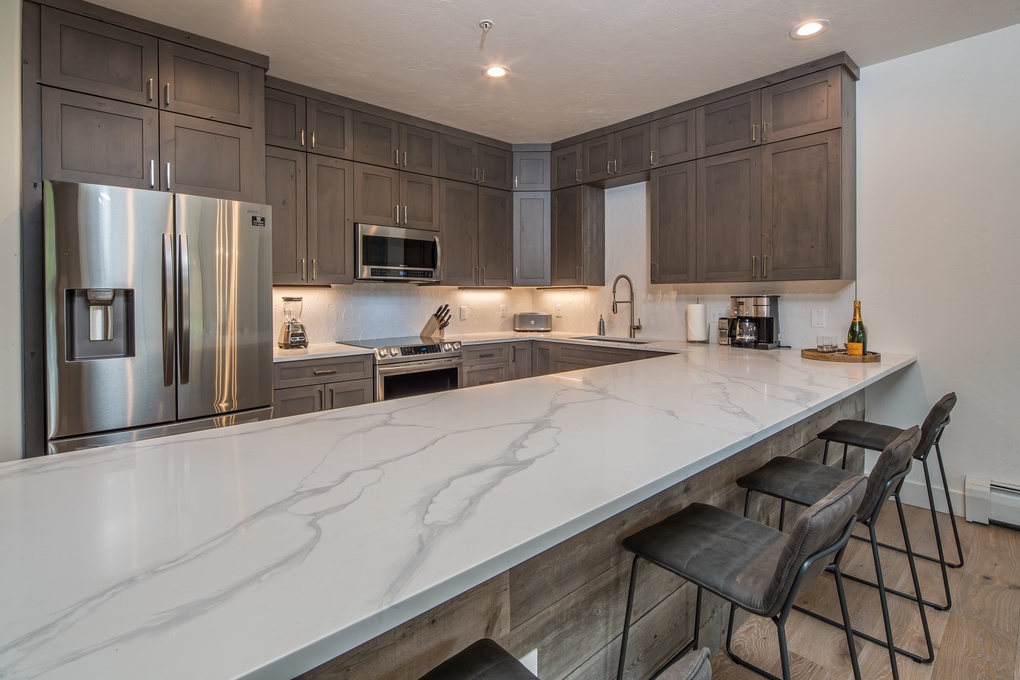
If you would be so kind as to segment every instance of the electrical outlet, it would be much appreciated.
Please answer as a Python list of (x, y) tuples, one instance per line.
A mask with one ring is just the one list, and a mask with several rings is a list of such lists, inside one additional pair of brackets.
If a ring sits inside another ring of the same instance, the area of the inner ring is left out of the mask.
[(825, 309), (811, 309), (811, 326), (814, 328), (823, 328), (826, 326), (825, 321)]
[(459, 317), (461, 321), (466, 321), (468, 317), (468, 308), (465, 306), (459, 306)]
[(722, 308), (714, 308), (711, 313), (711, 319), (716, 321), (721, 318), (722, 318), (726, 311)]
[(562, 318), (563, 314), (563, 309), (562, 304), (556, 304), (555, 307), (555, 311), (554, 316), (557, 318)]
[(499, 307), (499, 318), (505, 318), (506, 316), (506, 305), (502, 303)]

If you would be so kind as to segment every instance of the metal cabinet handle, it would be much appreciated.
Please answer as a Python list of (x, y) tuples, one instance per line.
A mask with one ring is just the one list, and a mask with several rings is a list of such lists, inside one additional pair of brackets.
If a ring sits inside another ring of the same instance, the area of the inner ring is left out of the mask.
[(190, 300), (190, 261), (188, 249), (188, 236), (181, 234), (179, 238), (179, 276), (178, 280), (180, 292), (178, 300), (180, 319), (179, 325), (180, 329), (180, 384), (188, 384), (190, 379), (190, 349), (191, 345), (190, 318), (191, 309)]
[(751, 275), (752, 279), (756, 278), (757, 256), (752, 256), (752, 262)]
[(475, 283), (479, 283), (479, 267), (475, 266), (474, 268), (473, 266), (473, 273), (472, 277), (475, 282)]
[(516, 358), (516, 352), (517, 346), (515, 345), (511, 345), (511, 361), (512, 363), (516, 363), (517, 359)]
[(656, 161), (655, 156), (655, 151), (654, 149), (650, 151), (650, 165), (655, 165)]
[(317, 376), (322, 375), (330, 375), (338, 373), (336, 369), (319, 369), (313, 371), (313, 374)]
[(767, 122), (763, 122), (762, 125), (762, 141), (763, 143), (767, 141)]
[(163, 354), (164, 386), (170, 386), (174, 385), (175, 355), (175, 345), (174, 341), (175, 327), (173, 300), (173, 238), (171, 234), (163, 234), (163, 268), (162, 295), (163, 329), (164, 333), (163, 342)]
[(407, 168), (407, 153), (405, 150), (403, 153), (403, 167)]
[(614, 159), (614, 173), (619, 173), (619, 159)]
[(606, 169), (607, 174), (612, 174), (612, 161), (607, 161), (607, 171)]
[(580, 265), (575, 268), (576, 278), (576, 282), (580, 283), (582, 276), (581, 278), (581, 273), (582, 269)]
[(480, 358), (491, 358), (495, 356), (495, 352), (489, 352), (487, 353), (482, 353), (477, 356)]
[(303, 148), (306, 144), (305, 130), (301, 128), (300, 135), (300, 144)]
[(316, 144), (316, 135), (315, 131), (311, 131), (311, 148), (314, 149)]
[(582, 169), (579, 168), (575, 169), (575, 180), (576, 182), (580, 182), (582, 181), (581, 174), (581, 170)]
[(166, 174), (167, 190), (170, 190), (171, 186), (171, 163), (167, 161), (166, 166)]
[(514, 281), (516, 284), (519, 280), (519, 268), (515, 266), (514, 273)]
[(155, 176), (155, 160), (151, 158), (150, 163), (150, 188), (154, 188), (156, 179)]
[(307, 278), (307, 262), (305, 258), (302, 258), (301, 261), (302, 273), (301, 280), (306, 282)]
[(394, 164), (399, 167), (399, 149), (394, 149)]
[(325, 410), (324, 400), (325, 388), (320, 386), (318, 389), (319, 403), (319, 411)]
[(518, 183), (518, 176), (515, 175), (514, 178), (514, 188), (518, 188), (519, 184)]
[(757, 131), (758, 127), (756, 123), (752, 125), (752, 130), (751, 141), (753, 142), (757, 141)]
[(169, 108), (170, 105), (170, 82), (166, 82), (164, 89), (164, 105)]
[(317, 277), (317, 272), (316, 259), (312, 257), (311, 261), (312, 271), (312, 280), (315, 280)]
[(481, 270), (481, 282), (483, 286), (485, 283), (485, 267), (481, 267), (480, 272)]
[(768, 257), (766, 254), (763, 258), (762, 275), (762, 279), (767, 278)]
[(147, 97), (148, 101), (154, 101), (154, 79), (149, 77), (147, 87)]
[(398, 226), (400, 223), (399, 208), (399, 204), (395, 204), (395, 221)]

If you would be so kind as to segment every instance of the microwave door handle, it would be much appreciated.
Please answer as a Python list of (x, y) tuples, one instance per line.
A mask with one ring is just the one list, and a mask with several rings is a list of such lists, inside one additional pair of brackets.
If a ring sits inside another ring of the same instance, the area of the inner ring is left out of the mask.
[(436, 253), (435, 271), (438, 276), (441, 266), (441, 251), (440, 242), (438, 236), (433, 236)]
[(162, 290), (163, 334), (163, 362), (164, 386), (172, 386), (174, 382), (175, 358), (175, 312), (173, 302), (174, 283), (173, 276), (174, 272), (173, 259), (173, 239), (171, 234), (163, 234)]
[(190, 268), (188, 248), (188, 239), (186, 235), (180, 235), (179, 251), (179, 264), (180, 272), (179, 279), (180, 293), (179, 298), (180, 320), (179, 324), (181, 337), (180, 342), (180, 381), (182, 385), (190, 383), (190, 348), (191, 344), (190, 329)]

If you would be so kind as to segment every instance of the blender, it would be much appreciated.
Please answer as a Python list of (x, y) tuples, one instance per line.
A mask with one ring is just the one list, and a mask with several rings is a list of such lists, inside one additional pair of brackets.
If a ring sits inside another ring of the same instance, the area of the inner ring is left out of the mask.
[(284, 349), (305, 348), (308, 344), (305, 326), (299, 320), (303, 297), (283, 297), (284, 320), (281, 329), (278, 341), (278, 347)]

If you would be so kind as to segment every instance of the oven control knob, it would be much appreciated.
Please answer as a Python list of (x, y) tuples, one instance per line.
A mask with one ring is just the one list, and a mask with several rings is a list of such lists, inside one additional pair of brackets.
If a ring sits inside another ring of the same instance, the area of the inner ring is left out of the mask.
[(456, 350), (462, 349), (461, 348), (461, 344), (459, 341), (455, 341), (453, 344), (453, 349)]
[(388, 355), (387, 354), (386, 350), (383, 348), (378, 348), (376, 351), (378, 357), (380, 358), (384, 358)]
[(449, 343), (444, 343), (443, 347), (444, 351), (450, 351), (452, 348), (451, 344)]
[(392, 347), (390, 348), (389, 349), (389, 354), (394, 357), (398, 355), (399, 351), (397, 347)]

